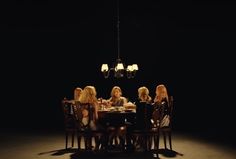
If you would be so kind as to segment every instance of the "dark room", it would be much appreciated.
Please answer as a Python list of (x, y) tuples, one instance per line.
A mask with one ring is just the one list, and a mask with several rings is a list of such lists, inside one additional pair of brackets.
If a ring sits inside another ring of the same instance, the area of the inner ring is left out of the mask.
[[(236, 37), (236, 5), (234, 1), (192, 0), (168, 1), (152, 0), (129, 1), (115, 0), (83, 1), (38, 0), (10, 0), (1, 4), (1, 21), (0, 25), (1, 51), (1, 93), (2, 97), (0, 123), (0, 158), (37, 158), (41, 159), (50, 158), (76, 159), (93, 158), (166, 158), (193, 159), (218, 158), (231, 159), (235, 158), (236, 139), (234, 104), (235, 77), (234, 72), (236, 67), (234, 58)], [(68, 134), (68, 141), (66, 141), (67, 124), (64, 106), (69, 106), (73, 122), (73, 132)], [(150, 98), (143, 109), (144, 117), (138, 122), (138, 113), (143, 105), (142, 94)], [(91, 128), (80, 128), (87, 118), (96, 124), (96, 131)], [(81, 93), (77, 100), (75, 96), (75, 88), (81, 88)], [(88, 115), (84, 117), (84, 103), (89, 105)], [(124, 101), (115, 103), (113, 97), (120, 96)], [(168, 116), (168, 126), (162, 127), (162, 121)], [(167, 110), (161, 109), (163, 101), (165, 98)], [(158, 111), (159, 115), (156, 120), (154, 111)], [(150, 105), (151, 114), (147, 115), (148, 110)], [(71, 137), (74, 132), (74, 145)], [(163, 85), (165, 91), (158, 89)], [(82, 117), (76, 115), (76, 110)], [(140, 128), (142, 124), (146, 125)]]

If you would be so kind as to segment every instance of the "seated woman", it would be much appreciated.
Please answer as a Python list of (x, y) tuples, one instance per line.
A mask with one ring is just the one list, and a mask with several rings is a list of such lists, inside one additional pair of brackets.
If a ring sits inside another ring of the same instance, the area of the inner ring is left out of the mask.
[(142, 129), (149, 128), (151, 125), (151, 121), (153, 109), (153, 106), (151, 105), (152, 101), (152, 99), (149, 95), (149, 91), (148, 88), (143, 86), (138, 89), (138, 100), (134, 103), (136, 103), (136, 122), (135, 124), (136, 128)]
[(76, 87), (74, 90), (74, 99), (70, 100), (67, 100), (65, 97), (64, 101), (69, 104), (70, 104), (68, 108), (67, 108), (70, 115), (73, 115), (73, 112), (72, 105), (77, 103), (79, 100), (80, 95), (82, 91), (83, 90), (79, 87)]
[(108, 99), (108, 105), (115, 106), (125, 106), (123, 105), (127, 103), (127, 99), (126, 98), (122, 96), (122, 91), (120, 87), (118, 86), (114, 86), (111, 91), (111, 97), (112, 98)]
[[(135, 122), (134, 127), (130, 127), (131, 131), (130, 129), (131, 132), (133, 128), (133, 131), (144, 131), (150, 129), (152, 124), (151, 122), (153, 109), (152, 103), (152, 99), (149, 95), (149, 91), (147, 87), (143, 86), (138, 89), (138, 98), (136, 102), (135, 101), (136, 107), (136, 118)], [(134, 142), (136, 148), (142, 148), (146, 149), (149, 147), (146, 147), (147, 143), (146, 137), (141, 135), (139, 135), (135, 138), (133, 138), (133, 142)]]
[[(89, 126), (89, 128), (95, 130), (93, 129), (97, 129), (96, 128), (95, 124), (98, 117), (97, 112), (97, 107), (98, 107), (96, 95), (96, 91), (95, 87), (91, 86), (86, 86), (82, 92), (80, 96), (78, 101), (79, 103), (79, 107), (81, 111), (82, 115), (81, 117), (82, 117), (81, 121), (83, 126)], [(92, 114), (89, 114), (90, 113)]]
[[(79, 110), (79, 117), (80, 125), (81, 129), (87, 130), (97, 130), (102, 128), (97, 124), (98, 114), (98, 104), (96, 94), (96, 90), (94, 86), (86, 86), (83, 90), (79, 98), (79, 104), (77, 105)], [(92, 140), (91, 142), (91, 137), (89, 137), (84, 140), (86, 140), (85, 143), (87, 148), (91, 148), (91, 146)], [(99, 140), (98, 137), (95, 137), (96, 144), (96, 148), (98, 148), (99, 144), (98, 146), (97, 144)]]
[(156, 95), (154, 101), (154, 109), (158, 110), (156, 115), (153, 116), (154, 120), (154, 122), (158, 122), (161, 121), (160, 126), (161, 127), (169, 126), (169, 122), (170, 109), (169, 104), (168, 93), (166, 88), (165, 85), (161, 84), (156, 87)]
[[(112, 119), (112, 121), (110, 121), (110, 131), (109, 142), (111, 146), (113, 144), (113, 140), (115, 141), (115, 145), (118, 145), (118, 141), (117, 137), (119, 138), (120, 144), (124, 149), (125, 136), (126, 132), (125, 123), (125, 121), (122, 121), (121, 117), (116, 119)], [(123, 106), (127, 103), (127, 99), (126, 98), (122, 96), (122, 91), (120, 87), (118, 86), (114, 86), (111, 91), (111, 98), (107, 100), (108, 107), (109, 106), (116, 106), (114, 107)]]
[(79, 98), (82, 92), (82, 88), (78, 87), (77, 86), (74, 90), (74, 103), (78, 102), (79, 100)]

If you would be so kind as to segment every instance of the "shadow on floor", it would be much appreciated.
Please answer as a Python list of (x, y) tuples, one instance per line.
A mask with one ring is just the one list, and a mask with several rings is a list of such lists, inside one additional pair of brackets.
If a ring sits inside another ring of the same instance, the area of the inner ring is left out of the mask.
[(112, 159), (144, 159), (144, 158), (147, 159), (158, 158), (158, 156), (150, 152), (131, 152), (127, 153), (121, 152), (118, 153), (118, 152), (109, 153), (105, 152), (76, 152), (70, 156), (71, 158), (72, 159), (109, 159), (107, 158)]
[(160, 149), (158, 150), (159, 154), (160, 154), (166, 157), (176, 157), (177, 155), (182, 156), (183, 156), (183, 154), (175, 151), (174, 150), (166, 149)]
[(78, 149), (74, 148), (69, 148), (67, 149), (61, 149), (49, 151), (38, 153), (38, 155), (42, 155), (49, 154), (52, 156), (58, 156), (70, 153), (70, 159), (106, 159), (110, 158), (115, 159), (144, 159), (142, 158), (149, 159), (153, 159), (153, 158), (157, 159), (162, 155), (166, 157), (172, 158), (178, 156), (176, 155), (182, 156), (184, 155), (180, 153), (173, 150), (165, 149), (159, 149), (158, 154), (155, 152), (150, 151), (146, 152), (145, 151), (139, 152), (133, 151), (135, 152), (124, 152), (114, 151), (110, 152), (98, 151), (86, 151), (82, 150), (78, 151)]
[(49, 151), (38, 153), (38, 155), (52, 154), (50, 155), (52, 156), (58, 156), (63, 155), (69, 153), (76, 153), (78, 149), (74, 148), (70, 148), (66, 149), (61, 149)]

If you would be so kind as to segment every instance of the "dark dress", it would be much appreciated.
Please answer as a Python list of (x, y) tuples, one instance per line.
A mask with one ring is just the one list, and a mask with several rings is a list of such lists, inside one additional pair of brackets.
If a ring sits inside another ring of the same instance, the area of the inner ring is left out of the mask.
[[(154, 123), (158, 123), (159, 122), (161, 127), (168, 126), (169, 126), (169, 122), (170, 108), (168, 102), (166, 98), (165, 98), (160, 101), (162, 102), (155, 102), (153, 106), (154, 106), (154, 111), (153, 115)], [(166, 119), (167, 118), (169, 119)]]
[(166, 115), (170, 115), (170, 111), (167, 99), (165, 98), (160, 101), (162, 102), (155, 102), (154, 105), (154, 109), (155, 109), (159, 110), (160, 114), (160, 118), (159, 116), (160, 119)]

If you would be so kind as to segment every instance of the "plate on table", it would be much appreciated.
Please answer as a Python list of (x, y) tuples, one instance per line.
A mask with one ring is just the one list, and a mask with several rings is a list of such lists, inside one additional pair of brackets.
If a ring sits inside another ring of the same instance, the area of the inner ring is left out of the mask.
[(126, 109), (125, 112), (133, 112), (135, 110), (131, 109)]
[(110, 112), (114, 112), (117, 113), (122, 111), (120, 110), (112, 109), (111, 111), (110, 109)]
[(109, 110), (99, 110), (99, 112), (109, 112)]

